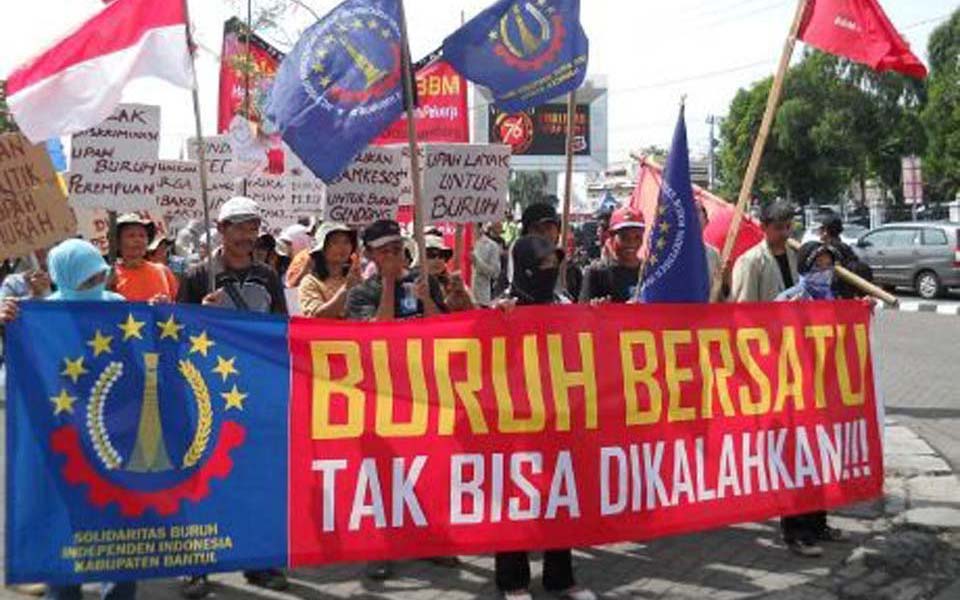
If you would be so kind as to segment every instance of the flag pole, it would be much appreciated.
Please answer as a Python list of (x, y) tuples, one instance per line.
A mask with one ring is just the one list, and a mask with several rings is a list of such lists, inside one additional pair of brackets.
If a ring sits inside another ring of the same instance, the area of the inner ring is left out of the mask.
[[(454, 258), (453, 263), (455, 266), (457, 272), (465, 273), (463, 254), (464, 256), (465, 242), (464, 238), (465, 226), (462, 224), (457, 224), (456, 227), (455, 239)], [(466, 20), (465, 15), (465, 10), (461, 10), (461, 27), (465, 24)]]
[(411, 61), (405, 9), (403, 0), (398, 0), (400, 11), (401, 47), (401, 57), (404, 101), (407, 120), (408, 145), (410, 153), (411, 179), (414, 208), (414, 217), (413, 221), (415, 238), (417, 246), (420, 265), (420, 278), (425, 281), (427, 277), (426, 261), (425, 224), (424, 204), (422, 194), (419, 149), (416, 136), (416, 126), (414, 108), (413, 70)]
[(213, 293), (215, 289), (215, 276), (213, 266), (213, 256), (214, 250), (210, 233), (211, 225), (207, 183), (206, 151), (203, 137), (196, 63), (193, 50), (195, 46), (192, 35), (189, 14), (188, 0), (183, 0), (183, 4), (186, 21), (186, 37), (193, 75), (192, 99), (194, 112), (197, 141), (197, 152), (199, 167), (200, 182), (204, 219), (204, 235), (207, 247), (207, 255), (206, 259), (208, 275), (209, 293)]
[(731, 223), (714, 277), (710, 297), (711, 301), (718, 301), (723, 284), (723, 274), (731, 257), (735, 241), (738, 235), (744, 214), (751, 197), (753, 188), (767, 141), (781, 100), (785, 79), (805, 15), (809, 0), (798, 0), (795, 16), (785, 43), (776, 75), (769, 93), (766, 108), (758, 135), (755, 142)]
[[(565, 185), (560, 238), (560, 246), (564, 253), (565, 263), (571, 259), (567, 254), (567, 239), (570, 228), (570, 216), (572, 200), (572, 183), (574, 156), (574, 143), (576, 108), (576, 90), (571, 90), (568, 95), (567, 104), (566, 160)], [(561, 286), (566, 289), (566, 268), (561, 268), (560, 276)]]

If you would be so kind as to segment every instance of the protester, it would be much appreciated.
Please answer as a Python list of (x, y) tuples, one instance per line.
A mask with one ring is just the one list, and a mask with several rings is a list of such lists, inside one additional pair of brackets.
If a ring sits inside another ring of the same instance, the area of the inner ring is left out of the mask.
[(299, 224), (295, 224), (285, 228), (276, 238), (276, 252), (279, 257), (279, 265), (278, 274), (284, 279), (287, 272), (295, 257), (303, 251), (308, 250), (313, 246), (314, 239), (310, 234), (309, 229), (303, 225)]
[[(538, 203), (530, 206), (524, 211), (521, 217), (521, 236), (533, 235), (543, 238), (555, 246), (559, 246), (561, 231), (561, 221), (554, 204), (544, 203)], [(579, 289), (579, 270), (571, 261), (566, 267), (568, 283), (574, 284), (570, 286)], [(557, 291), (563, 295), (569, 301), (580, 296), (570, 296), (570, 290), (563, 288), (561, 280), (557, 279)], [(510, 263), (509, 275), (511, 282), (514, 276), (512, 259)]]
[[(834, 268), (842, 260), (842, 252), (831, 245), (814, 241), (803, 245), (798, 253), (799, 283), (777, 296), (777, 301), (832, 300), (836, 298), (833, 286), (836, 282)], [(801, 555), (815, 557), (823, 554), (816, 542), (836, 542), (844, 539), (843, 532), (828, 525), (827, 512), (819, 511), (811, 513), (783, 518), (781, 524), (786, 542), (793, 551)]]
[(117, 220), (116, 233), (119, 255), (110, 284), (110, 288), (131, 302), (171, 302), (178, 295), (179, 283), (176, 277), (168, 267), (147, 261), (148, 246), (157, 233), (156, 224), (133, 213), (120, 216)]
[(475, 244), (471, 257), (473, 268), (472, 290), (477, 304), (484, 307), (490, 306), (494, 299), (502, 293), (504, 289), (498, 289), (502, 273), (506, 272), (506, 245), (503, 238), (503, 225), (500, 221), (486, 224), (483, 228), (482, 234)]
[[(704, 245), (707, 261), (708, 275), (710, 284), (711, 291), (718, 273), (718, 269), (721, 261), (721, 255), (719, 250), (704, 240)], [(701, 232), (705, 232), (709, 223), (709, 213), (703, 203), (698, 203), (701, 228)], [(726, 269), (719, 275), (725, 279), (721, 291), (721, 299), (726, 298), (730, 287), (728, 279), (729, 272)]]
[[(380, 220), (367, 227), (363, 232), (362, 239), (366, 255), (375, 266), (376, 273), (349, 291), (347, 299), (347, 319), (362, 321), (388, 322), (398, 320), (433, 316), (447, 312), (439, 282), (434, 277), (420, 278), (418, 274), (409, 270), (405, 250), (405, 239), (397, 222), (390, 220)], [(390, 562), (376, 562), (368, 565), (367, 576), (375, 580), (384, 580), (393, 576), (393, 568)], [(431, 559), (442, 566), (454, 566), (460, 563), (454, 558)]]
[(307, 274), (299, 284), (299, 303), (304, 316), (315, 318), (341, 319), (346, 317), (347, 298), (351, 290), (362, 282), (357, 237), (355, 232), (343, 224), (328, 222), (321, 226), (316, 236), (316, 240), (311, 252), (312, 272)]
[[(106, 290), (107, 281), (110, 270), (97, 248), (84, 240), (72, 239), (59, 244), (50, 251), (48, 259), (51, 280), (58, 290), (46, 297), (46, 301), (85, 301), (90, 302), (111, 301), (123, 301), (124, 297)], [(136, 595), (136, 582), (101, 583), (101, 599), (106, 600), (132, 600)], [(55, 600), (81, 600), (83, 596), (81, 585), (48, 585), (46, 597)], [(16, 300), (7, 297), (0, 306), (0, 322), (9, 323), (19, 316), (19, 308)]]
[[(223, 204), (218, 215), (217, 230), (222, 238), (222, 247), (214, 253), (213, 262), (215, 288), (211, 292), (208, 265), (204, 262), (191, 269), (183, 283), (179, 298), (182, 303), (221, 307), (260, 313), (287, 314), (283, 288), (278, 275), (272, 268), (254, 258), (254, 249), (258, 240), (261, 222), (261, 211), (257, 202), (245, 197), (234, 197)], [(244, 572), (245, 578), (253, 585), (277, 591), (286, 590), (289, 586), (285, 573), (279, 568)], [(183, 596), (192, 600), (205, 597), (211, 592), (207, 575), (197, 575), (185, 581), (181, 591)]]
[[(832, 213), (822, 221), (820, 229), (820, 238), (822, 243), (828, 244), (838, 252), (839, 257), (836, 263), (869, 282), (873, 282), (873, 272), (870, 266), (860, 259), (852, 248), (842, 241), (841, 237), (844, 227), (842, 220), (838, 215)], [(851, 299), (865, 296), (860, 290), (838, 277), (834, 279), (833, 290), (836, 298)]]
[(259, 263), (265, 264), (275, 271), (279, 275), (281, 271), (281, 258), (277, 252), (277, 240), (272, 234), (264, 232), (259, 234), (255, 243), (253, 252), (254, 260)]
[[(497, 306), (507, 311), (517, 305), (546, 305), (564, 302), (556, 289), (563, 252), (544, 238), (532, 234), (520, 238), (514, 245), (511, 252), (514, 266), (514, 276), (506, 296), (498, 301)], [(572, 561), (572, 552), (569, 548), (544, 551), (543, 584), (545, 589), (559, 597), (572, 600), (594, 600), (598, 597), (592, 591), (577, 586), (574, 577)], [(507, 598), (513, 600), (532, 600), (529, 590), (531, 579), (529, 556), (526, 551), (499, 553), (495, 554), (495, 576), (497, 588)]]
[(742, 255), (735, 264), (733, 274), (731, 300), (735, 302), (771, 302), (781, 293), (795, 284), (797, 280), (797, 253), (787, 245), (792, 229), (794, 210), (792, 205), (783, 201), (777, 201), (765, 207), (761, 216), (761, 226), (766, 238)]
[(425, 266), (429, 275), (440, 283), (443, 294), (444, 302), (450, 312), (460, 312), (474, 309), (476, 305), (471, 293), (467, 289), (461, 275), (457, 272), (450, 272), (448, 268), (449, 261), (453, 258), (454, 251), (445, 243), (443, 237), (435, 235), (429, 235), (425, 237), (426, 253)]
[(28, 269), (22, 272), (9, 274), (0, 286), (0, 299), (43, 299), (52, 292), (52, 283), (47, 268), (47, 250), (41, 250), (36, 252), (33, 259), (27, 262), (33, 263)]
[(612, 214), (608, 228), (610, 239), (611, 252), (595, 261), (585, 269), (580, 299), (581, 303), (608, 301), (616, 303), (627, 303), (637, 298), (640, 273), (642, 265), (640, 257), (644, 236), (644, 218), (640, 212), (629, 207), (624, 207), (617, 210)]

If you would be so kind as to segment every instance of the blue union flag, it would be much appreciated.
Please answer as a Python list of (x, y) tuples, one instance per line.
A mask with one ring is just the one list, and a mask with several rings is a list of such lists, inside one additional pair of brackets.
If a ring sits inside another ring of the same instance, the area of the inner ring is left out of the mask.
[(313, 173), (328, 183), (337, 177), (370, 142), (400, 116), (403, 110), (401, 12), (398, 0), (346, 0), (306, 31), (280, 67), (267, 107), (267, 116), (281, 132), (285, 141)]
[(463, 76), (490, 89), (494, 95), (496, 105), (505, 112), (517, 112), (536, 106), (577, 88), (582, 84), (587, 71), (589, 42), (579, 20), (580, 0), (500, 0), (473, 19), (444, 41), (443, 55)]
[(641, 298), (646, 303), (706, 303), (709, 298), (709, 280), (707, 262), (698, 210), (695, 202), (690, 175), (687, 136), (684, 113), (681, 109), (665, 170), (654, 225), (649, 238), (649, 250), (641, 288)]

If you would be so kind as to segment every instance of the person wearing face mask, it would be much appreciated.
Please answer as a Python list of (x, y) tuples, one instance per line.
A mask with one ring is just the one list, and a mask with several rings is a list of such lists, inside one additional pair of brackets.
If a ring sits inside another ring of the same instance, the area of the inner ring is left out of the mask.
[(619, 303), (626, 303), (636, 298), (639, 278), (642, 262), (639, 257), (644, 235), (644, 217), (635, 209), (625, 207), (617, 210), (612, 214), (608, 228), (612, 253), (597, 260), (584, 271), (584, 282), (580, 297), (580, 303), (604, 301)]
[[(842, 261), (842, 252), (830, 244), (814, 241), (803, 244), (798, 253), (799, 283), (779, 295), (776, 301), (805, 301), (832, 300), (836, 298), (834, 290), (835, 276), (834, 267)], [(824, 510), (800, 515), (785, 517), (781, 520), (781, 529), (785, 540), (790, 550), (802, 556), (815, 557), (823, 554), (818, 542), (835, 542), (844, 540), (844, 532), (828, 525), (827, 514)]]
[[(518, 239), (511, 250), (514, 268), (513, 279), (506, 295), (495, 303), (495, 307), (508, 312), (516, 306), (546, 305), (567, 303), (555, 289), (564, 252), (541, 236), (527, 235)], [(590, 590), (577, 586), (573, 571), (571, 549), (554, 549), (543, 552), (543, 584), (545, 589), (559, 598), (569, 600), (596, 600), (597, 596)], [(498, 590), (509, 600), (532, 600), (529, 590), (531, 576), (529, 556), (526, 551), (496, 553), (495, 558), (495, 577)]]
[(322, 225), (316, 234), (316, 240), (311, 252), (312, 271), (303, 278), (299, 285), (299, 302), (304, 316), (314, 318), (341, 319), (346, 318), (347, 298), (351, 290), (363, 282), (360, 264), (360, 260), (357, 254), (358, 244), (356, 233), (344, 224), (328, 222)]
[[(110, 269), (96, 247), (86, 241), (74, 239), (63, 242), (50, 251), (47, 260), (50, 276), (58, 290), (45, 297), (45, 301), (70, 301), (103, 302), (125, 301), (122, 296), (106, 289)], [(133, 600), (136, 595), (136, 582), (101, 583), (101, 599), (106, 600)], [(80, 585), (48, 585), (46, 597), (55, 600), (81, 600), (83, 596)], [(19, 306), (15, 299), (6, 299), (0, 306), (0, 321), (7, 324), (19, 317)]]
[(832, 300), (836, 298), (833, 287), (835, 279), (834, 267), (841, 261), (841, 252), (831, 245), (813, 241), (803, 245), (798, 253), (798, 260), (799, 282), (794, 286), (786, 290), (777, 297), (776, 301), (812, 300)]

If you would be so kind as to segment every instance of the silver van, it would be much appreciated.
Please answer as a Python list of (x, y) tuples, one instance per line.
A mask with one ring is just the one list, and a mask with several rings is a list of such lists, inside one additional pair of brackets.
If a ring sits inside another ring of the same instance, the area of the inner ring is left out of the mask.
[(875, 283), (887, 288), (900, 287), (911, 287), (924, 299), (933, 299), (941, 296), (950, 288), (960, 287), (960, 222), (908, 222), (888, 224), (867, 233), (856, 244), (857, 252), (862, 260), (873, 269)]

